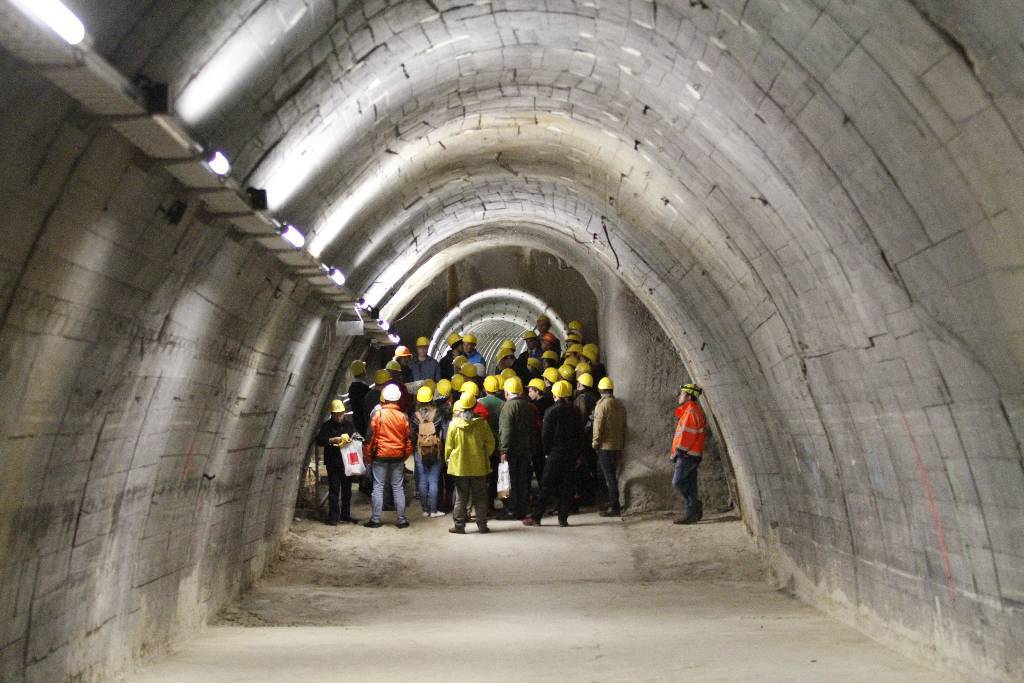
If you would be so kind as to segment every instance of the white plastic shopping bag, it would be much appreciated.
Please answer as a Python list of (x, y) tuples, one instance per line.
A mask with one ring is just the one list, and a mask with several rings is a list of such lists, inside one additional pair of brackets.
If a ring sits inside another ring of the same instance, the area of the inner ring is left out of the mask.
[(366, 473), (366, 468), (363, 459), (363, 441), (360, 439), (352, 439), (349, 443), (339, 448), (344, 464), (346, 477), (360, 476)]
[(500, 499), (507, 499), (510, 495), (511, 484), (508, 461), (499, 463), (497, 485), (497, 494)]

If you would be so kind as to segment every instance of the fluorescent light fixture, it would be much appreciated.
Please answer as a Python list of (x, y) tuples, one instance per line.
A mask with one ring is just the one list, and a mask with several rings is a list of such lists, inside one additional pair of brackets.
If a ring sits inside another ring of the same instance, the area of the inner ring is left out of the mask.
[(381, 328), (385, 332), (389, 331), (390, 327), (390, 323), (386, 320), (378, 320), (378, 324)]
[(285, 224), (280, 230), (280, 236), (287, 242), (296, 248), (301, 248), (305, 243), (305, 238), (303, 234), (291, 224)]
[(328, 269), (328, 276), (334, 283), (340, 287), (344, 285), (346, 280), (345, 275), (338, 268), (332, 267)]
[(389, 334), (388, 337), (393, 343), (398, 344), (399, 344), (400, 340), (399, 336), (395, 334)]
[(231, 167), (230, 163), (224, 154), (220, 150), (216, 150), (207, 160), (206, 163), (207, 167), (215, 174), (219, 176), (226, 176), (230, 171)]
[(24, 11), (34, 15), (54, 31), (70, 45), (77, 45), (85, 39), (85, 30), (84, 26), (77, 16), (59, 0), (15, 0), (17, 5)]

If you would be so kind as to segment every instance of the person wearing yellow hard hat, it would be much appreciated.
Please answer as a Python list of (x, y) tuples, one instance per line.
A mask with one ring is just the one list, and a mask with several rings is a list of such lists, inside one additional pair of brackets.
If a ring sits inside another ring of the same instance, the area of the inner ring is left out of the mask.
[(366, 398), (370, 388), (366, 381), (366, 363), (362, 360), (354, 360), (350, 366), (350, 373), (353, 379), (349, 385), (347, 393), (355, 430), (361, 434), (365, 434), (367, 425), (368, 413), (366, 406)]
[(538, 333), (534, 330), (526, 330), (522, 334), (526, 347), (519, 355), (515, 362), (514, 368), (518, 376), (524, 378), (530, 376), (528, 364), (531, 358), (535, 359), (539, 362), (542, 351)]
[(486, 367), (486, 361), (477, 349), (478, 340), (475, 334), (468, 333), (463, 335), (463, 355), (472, 363), (477, 363)]
[(619, 516), (621, 511), (617, 477), (617, 468), (624, 446), (627, 427), (626, 409), (622, 401), (614, 397), (614, 384), (608, 376), (598, 381), (600, 397), (594, 409), (591, 444), (597, 454), (599, 463), (605, 479), (608, 496), (608, 507), (599, 514), (603, 517)]
[(582, 346), (581, 356), (591, 365), (591, 373), (596, 381), (598, 382), (607, 375), (606, 367), (600, 360), (600, 354), (598, 345), (593, 343), (589, 343)]
[(575, 343), (582, 343), (582, 337), (579, 333), (575, 332), (569, 332), (566, 336), (566, 341), (567, 345)]
[(528, 515), (531, 476), (536, 434), (537, 415), (536, 410), (524, 394), (524, 388), (521, 380), (514, 375), (505, 380), (502, 387), (505, 395), (505, 402), (500, 414), (498, 428), (498, 449), (500, 462), (506, 462), (509, 469), (510, 485), (509, 504), (497, 518), (521, 521)]
[(401, 381), (405, 383), (412, 382), (413, 378), (410, 365), (413, 356), (412, 352), (407, 346), (399, 345), (396, 349), (394, 355), (394, 360), (400, 365), (402, 374)]
[(543, 368), (541, 361), (537, 358), (531, 357), (527, 359), (526, 368), (526, 372), (522, 374), (516, 374), (524, 378), (540, 378)]
[(575, 371), (572, 366), (562, 364), (558, 369), (559, 378), (567, 382), (572, 386), (575, 381)]
[(456, 373), (451, 379), (450, 382), (451, 389), (453, 393), (461, 393), (463, 387), (465, 382), (465, 378), (460, 373)]
[(434, 392), (431, 387), (424, 385), (418, 389), (416, 397), (416, 408), (411, 419), (411, 439), (414, 446), (414, 459), (417, 485), (423, 517), (438, 517), (444, 514), (438, 511), (438, 502), (441, 474), (444, 466), (443, 455), (443, 437), (444, 419), (443, 412), (434, 404)]
[(573, 320), (568, 323), (567, 327), (570, 332), (574, 332), (582, 336), (583, 331), (584, 327), (581, 321)]
[[(494, 374), (484, 380), (483, 387), (487, 394), (478, 398), (478, 406), (483, 406), (488, 412), (487, 419), (493, 435), (497, 438), (500, 415), (504, 405), (504, 394), (502, 390), (502, 379)], [(488, 484), (489, 504), (492, 505), (497, 495), (497, 482), (498, 454), (495, 450), (491, 455), (491, 472), (488, 476)]]
[(566, 527), (571, 509), (577, 453), (582, 435), (580, 420), (572, 404), (572, 386), (562, 379), (552, 386), (555, 404), (545, 412), (542, 427), (542, 442), (546, 459), (539, 498), (531, 516), (523, 520), (525, 526), (539, 525), (544, 514), (550, 504), (557, 499), (558, 520), (559, 526)]
[(566, 365), (575, 369), (579, 361), (573, 356), (569, 356), (563, 361), (563, 365)]
[(464, 393), (454, 405), (454, 415), (445, 439), (445, 457), (449, 474), (454, 477), (455, 497), (453, 516), (453, 525), (448, 532), (455, 534), (464, 534), (468, 518), (468, 508), (471, 502), (474, 508), (477, 527), (480, 533), (488, 533), (487, 521), (489, 512), (489, 502), (487, 498), (487, 478), (491, 470), (490, 457), (495, 448), (494, 436), (485, 419), (473, 410), (479, 405), (476, 399), (471, 393)]
[(351, 517), (352, 481), (345, 473), (345, 467), (341, 451), (351, 440), (355, 430), (351, 415), (346, 414), (345, 405), (341, 399), (333, 399), (330, 406), (331, 417), (321, 425), (315, 440), (317, 445), (324, 449), (324, 460), (328, 475), (328, 510), (326, 524), (335, 527), (340, 521), (355, 523), (359, 521)]
[(557, 370), (560, 364), (560, 360), (557, 352), (552, 349), (542, 351), (541, 361), (543, 369), (554, 368)]
[[(535, 443), (532, 456), (532, 468), (539, 487), (541, 485), (545, 461), (545, 457), (541, 442), (541, 426), (543, 417), (547, 409), (553, 405), (553, 399), (548, 389), (550, 385), (546, 383), (544, 379), (539, 377), (530, 380), (527, 386), (527, 395), (536, 412), (535, 435)], [(554, 377), (557, 381), (557, 370)]]
[(580, 465), (577, 469), (576, 490), (577, 504), (587, 506), (595, 504), (599, 496), (603, 477), (598, 477), (598, 461), (596, 452), (592, 447), (593, 411), (599, 399), (592, 375), (577, 372), (574, 405), (583, 427), (584, 436), (580, 446)]
[[(405, 413), (411, 410), (411, 400), (408, 389), (406, 385), (406, 370), (397, 359), (393, 359), (384, 366), (390, 375), (390, 379), (384, 386), (396, 386), (401, 394), (398, 404)], [(373, 410), (371, 413), (371, 420)]]
[(678, 397), (679, 404), (675, 412), (678, 420), (673, 439), (670, 454), (675, 466), (672, 484), (684, 500), (684, 514), (673, 522), (677, 524), (694, 524), (702, 518), (702, 505), (699, 498), (697, 472), (701, 461), (705, 443), (707, 424), (706, 416), (698, 400), (703, 392), (702, 388), (692, 382), (680, 386)]
[(549, 390), (555, 382), (559, 381), (560, 377), (558, 369), (554, 367), (547, 367), (542, 374), (542, 378)]
[(567, 346), (566, 352), (565, 356), (566, 360), (573, 360), (578, 362), (580, 358), (580, 354), (583, 348), (581, 344), (577, 343), (572, 343)]
[(429, 379), (436, 382), (442, 378), (440, 365), (437, 360), (428, 355), (428, 351), (430, 342), (428, 338), (421, 336), (415, 341), (416, 354), (409, 364), (413, 381), (421, 381)]
[(452, 332), (446, 339), (448, 350), (443, 357), (439, 360), (439, 364), (442, 377), (447, 378), (451, 378), (457, 370), (454, 366), (453, 362), (455, 357), (462, 354), (463, 348), (462, 335), (457, 332)]
[(551, 320), (546, 314), (542, 314), (536, 319), (535, 328), (539, 336), (542, 336), (551, 330)]

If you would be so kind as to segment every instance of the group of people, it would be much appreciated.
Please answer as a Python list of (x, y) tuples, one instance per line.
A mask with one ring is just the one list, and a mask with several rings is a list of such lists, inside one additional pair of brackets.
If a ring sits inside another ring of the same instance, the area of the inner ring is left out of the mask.
[[(523, 332), (521, 352), (512, 338), (503, 341), (490, 367), (478, 349), (476, 335), (453, 333), (446, 339), (448, 351), (440, 360), (429, 356), (430, 340), (419, 336), (412, 350), (400, 344), (389, 362), (366, 383), (366, 362), (353, 361), (348, 396), (350, 414), (340, 399), (332, 401), (331, 418), (323, 424), (315, 440), (324, 448), (329, 487), (327, 524), (359, 522), (351, 516), (352, 482), (345, 474), (340, 450), (359, 434), (370, 473), (371, 518), (364, 525), (377, 529), (388, 497), (397, 511), (397, 528), (409, 527), (404, 490), (405, 461), (414, 458), (416, 486), (423, 517), (438, 517), (453, 512), (452, 533), (463, 534), (469, 521), (475, 521), (479, 533), (486, 533), (498, 491), (498, 472), (504, 462), (508, 475), (500, 493), (506, 502), (496, 518), (521, 521), (526, 526), (538, 525), (552, 507), (561, 526), (568, 526), (569, 515), (584, 506), (606, 501), (602, 516), (621, 515), (617, 470), (627, 435), (626, 410), (602, 361), (598, 344), (584, 342), (584, 326), (578, 321), (570, 322), (564, 344), (551, 330), (550, 318), (539, 316), (535, 329)], [(695, 477), (703, 449), (706, 420), (697, 400), (702, 389), (689, 383), (681, 388), (677, 427), (670, 456), (676, 462), (673, 484), (683, 497), (687, 508), (677, 523), (689, 524), (702, 518)], [(540, 491), (532, 496), (532, 480), (536, 479)]]

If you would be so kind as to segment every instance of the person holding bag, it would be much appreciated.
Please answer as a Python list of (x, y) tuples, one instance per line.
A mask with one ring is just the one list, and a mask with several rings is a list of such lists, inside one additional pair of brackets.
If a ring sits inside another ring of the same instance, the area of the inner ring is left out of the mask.
[(438, 511), (438, 495), (441, 472), (444, 464), (442, 454), (443, 413), (434, 403), (434, 392), (430, 386), (423, 386), (418, 389), (416, 397), (417, 403), (412, 422), (413, 436), (412, 440), (416, 447), (414, 455), (417, 481), (419, 489), (420, 502), (424, 517), (441, 517), (445, 514)]
[[(355, 430), (352, 416), (346, 413), (343, 401), (334, 398), (331, 403), (331, 417), (323, 423), (315, 439), (317, 445), (324, 448), (324, 460), (328, 475), (328, 515), (326, 521), (328, 525), (335, 526), (341, 521), (355, 524), (359, 521), (351, 516), (352, 478), (346, 476), (344, 463), (340, 449), (348, 444)], [(339, 494), (341, 502), (339, 507)]]
[(454, 515), (454, 526), (449, 529), (449, 533), (464, 534), (467, 517), (467, 509), (471, 498), (475, 510), (477, 527), (480, 533), (490, 533), (487, 525), (488, 501), (487, 476), (491, 471), (490, 456), (495, 448), (495, 440), (487, 420), (473, 413), (477, 400), (470, 392), (464, 392), (454, 407), (454, 417), (449, 427), (445, 444), (445, 456), (449, 473), (454, 476), (456, 493)]

